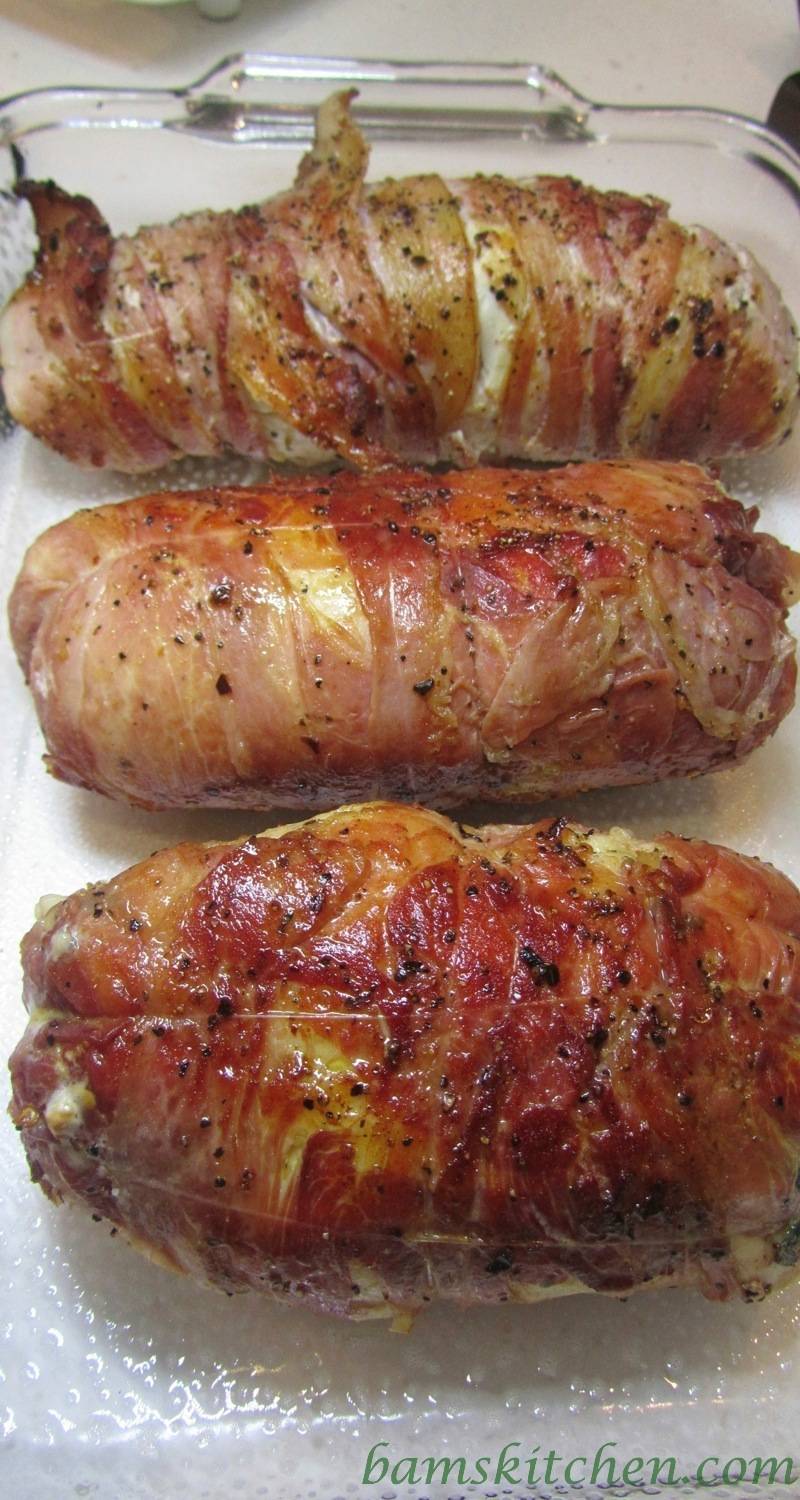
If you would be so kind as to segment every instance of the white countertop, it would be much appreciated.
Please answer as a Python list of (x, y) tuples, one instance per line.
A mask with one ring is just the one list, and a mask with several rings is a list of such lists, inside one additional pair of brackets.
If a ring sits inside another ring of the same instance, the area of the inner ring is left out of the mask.
[(530, 61), (548, 64), (589, 97), (616, 102), (706, 104), (764, 118), (782, 78), (800, 68), (800, 30), (796, 0), (605, 0), (495, 0), (489, 5), (477, 0), (377, 0), (245, 0), (239, 17), (225, 23), (205, 20), (190, 3), (146, 8), (116, 0), (0, 0), (0, 94), (60, 83), (180, 83), (192, 81), (223, 55), (246, 50), (418, 59), (427, 58)]

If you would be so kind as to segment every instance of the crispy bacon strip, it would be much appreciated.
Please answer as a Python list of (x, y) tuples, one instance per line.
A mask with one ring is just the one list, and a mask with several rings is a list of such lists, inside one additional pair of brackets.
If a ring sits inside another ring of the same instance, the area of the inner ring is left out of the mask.
[(489, 470), (430, 477), (416, 470), (278, 481), (260, 488), (165, 494), (84, 511), (46, 532), (30, 549), (10, 602), (15, 647), (33, 692), (56, 776), (144, 806), (220, 805), (321, 807), (378, 793), (454, 803), (478, 796), (519, 799), (709, 770), (740, 758), (772, 732), (793, 703), (795, 647), (783, 618), (800, 585), (800, 560), (777, 541), (753, 530), (755, 519), (700, 470), (688, 465), (607, 463), (540, 473)]
[(434, 1298), (493, 1303), (590, 1290), (623, 1295), (640, 1288), (688, 1283), (712, 1298), (758, 1298), (795, 1277), (800, 1246), (800, 966), (800, 893), (774, 869), (720, 848), (667, 835), (645, 844), (618, 830), (602, 835), (564, 822), (466, 832), (430, 810), (373, 803), (234, 843), (177, 846), (47, 909), (22, 944), (29, 1026), (12, 1059), (13, 1113), (35, 1178), (52, 1199), (77, 1198), (156, 1258), (228, 1290), (251, 1288), (340, 1315), (407, 1317)]
[(37, 265), (0, 320), (0, 359), (8, 408), (20, 422), (76, 463), (135, 471), (152, 469), (181, 454), (214, 455), (230, 451), (310, 465), (339, 458), (370, 469), (393, 460), (464, 465), (487, 459), (557, 459), (627, 455), (704, 458), (769, 446), (787, 433), (799, 404), (796, 330), (775, 286), (752, 257), (701, 228), (684, 229), (670, 220), (663, 201), (592, 190), (569, 178), (542, 177), (521, 184), (498, 177), (447, 182), (434, 174), (364, 186), (368, 152), (342, 94), (330, 97), (318, 111), (316, 142), (288, 193), (238, 212), (200, 213), (114, 240), (94, 204), (41, 182), (21, 186), (33, 209), (40, 240)]

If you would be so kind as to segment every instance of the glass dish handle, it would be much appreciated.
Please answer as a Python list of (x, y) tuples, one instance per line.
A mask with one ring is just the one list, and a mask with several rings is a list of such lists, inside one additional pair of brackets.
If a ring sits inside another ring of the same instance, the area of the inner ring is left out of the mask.
[(312, 137), (315, 107), (327, 92), (352, 86), (359, 92), (353, 111), (370, 141), (421, 141), (505, 136), (552, 142), (603, 142), (609, 138), (709, 144), (741, 155), (743, 134), (758, 164), (796, 183), (800, 172), (800, 154), (761, 122), (726, 111), (680, 106), (619, 105), (588, 100), (546, 65), (531, 63), (408, 62), (245, 53), (226, 57), (192, 85), (167, 89), (104, 89), (73, 87), (39, 89), (0, 99), (0, 147), (12, 148), (17, 177), (24, 171), (25, 140), (52, 129), (146, 129), (175, 131), (222, 144), (307, 144)]
[[(362, 97), (354, 110), (370, 140), (437, 137), (449, 134), (518, 134), (521, 126), (537, 138), (585, 139), (586, 121), (594, 106), (546, 67), (528, 64), (404, 63), (246, 53), (225, 58), (192, 85), (170, 89), (145, 89), (63, 87), (32, 90), (0, 100), (0, 146), (15, 146), (22, 151), (25, 138), (53, 128), (169, 129), (219, 142), (281, 144), (311, 140), (315, 105), (325, 94), (337, 88), (355, 87)], [(425, 105), (427, 89), (441, 97), (442, 88), (453, 87), (453, 107)], [(475, 107), (476, 94), (484, 105)]]

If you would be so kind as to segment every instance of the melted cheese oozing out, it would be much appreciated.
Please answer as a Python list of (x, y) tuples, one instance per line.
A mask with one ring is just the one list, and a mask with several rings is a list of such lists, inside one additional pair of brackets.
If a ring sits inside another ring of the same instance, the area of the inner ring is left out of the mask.
[(744, 305), (748, 305), (752, 302), (754, 293), (754, 265), (751, 255), (742, 248), (737, 248), (736, 255), (739, 266), (739, 272), (733, 281), (725, 286), (723, 296), (729, 311), (737, 311)]
[(335, 323), (321, 310), (316, 306), (309, 295), (309, 289), (306, 285), (301, 292), (302, 308), (306, 320), (321, 343), (331, 351), (341, 348), (344, 341), (342, 333)]
[(123, 288), (122, 296), (125, 302), (128, 306), (136, 310), (140, 310), (142, 305), (141, 295), (139, 290), (126, 283)]
[[(470, 249), (479, 328), (479, 358), (472, 390), (462, 417), (464, 440), (477, 453), (493, 450), (497, 440), (497, 419), (501, 399), (510, 371), (518, 328), (515, 320), (495, 295), (492, 287), (502, 280), (504, 271), (514, 269), (510, 255), (499, 240), (496, 227), (470, 217), (466, 205), (462, 200), (460, 209), (464, 230)], [(477, 235), (488, 232), (491, 236), (490, 242), (477, 242)], [(456, 184), (448, 184), (451, 191), (456, 194)]]
[(265, 408), (259, 405), (262, 421), (262, 426), (269, 443), (270, 457), (275, 461), (302, 467), (310, 467), (315, 468), (331, 462), (335, 457), (334, 451), (324, 448), (279, 417)]
[(47, 934), (51, 934), (47, 952), (49, 961), (55, 961), (75, 951), (78, 945), (78, 940), (72, 928), (67, 925), (55, 930), (64, 898), (59, 895), (47, 894), (38, 900), (34, 909), (35, 921), (41, 925)]
[(35, 920), (44, 924), (49, 930), (55, 923), (57, 909), (64, 899), (61, 895), (53, 894), (45, 894), (35, 903), (34, 914)]
[(776, 1259), (775, 1246), (771, 1238), (751, 1235), (737, 1235), (731, 1237), (731, 1254), (739, 1281), (756, 1297), (764, 1296), (773, 1289), (797, 1278), (798, 1266), (780, 1264)]
[(59, 1084), (50, 1096), (44, 1113), (45, 1123), (52, 1134), (58, 1136), (71, 1134), (82, 1125), (86, 1113), (94, 1107), (96, 1102), (94, 1095), (83, 1081)]
[(663, 856), (663, 850), (655, 843), (639, 840), (623, 829), (614, 827), (605, 832), (593, 831), (587, 835), (586, 839), (598, 861), (619, 875), (623, 872), (625, 865), (634, 861), (656, 869)]
[(508, 1286), (508, 1294), (511, 1301), (523, 1303), (534, 1303), (567, 1295), (584, 1294), (590, 1294), (593, 1290), (574, 1278), (569, 1278), (549, 1286), (541, 1286), (534, 1283), (518, 1283), (510, 1282)]
[(50, 961), (55, 961), (75, 951), (78, 945), (74, 932), (68, 927), (63, 927), (54, 933), (49, 946), (48, 955)]

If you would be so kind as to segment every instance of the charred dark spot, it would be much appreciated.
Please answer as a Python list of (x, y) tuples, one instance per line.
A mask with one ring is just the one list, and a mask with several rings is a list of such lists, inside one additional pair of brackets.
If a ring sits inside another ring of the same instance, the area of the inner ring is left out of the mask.
[(598, 1025), (585, 1037), (588, 1044), (597, 1049), (600, 1049), (608, 1038), (609, 1033), (607, 1028)]
[(510, 1249), (503, 1249), (496, 1254), (488, 1263), (486, 1267), (487, 1273), (491, 1275), (501, 1274), (510, 1271), (513, 1265), (513, 1256)]
[(558, 985), (560, 980), (560, 972), (557, 964), (547, 962), (528, 945), (523, 945), (520, 950), (520, 956), (524, 964), (533, 970), (536, 983), (553, 987)]
[(786, 1266), (794, 1266), (800, 1257), (800, 1219), (790, 1224), (776, 1245), (775, 1250), (775, 1259), (778, 1264)]

